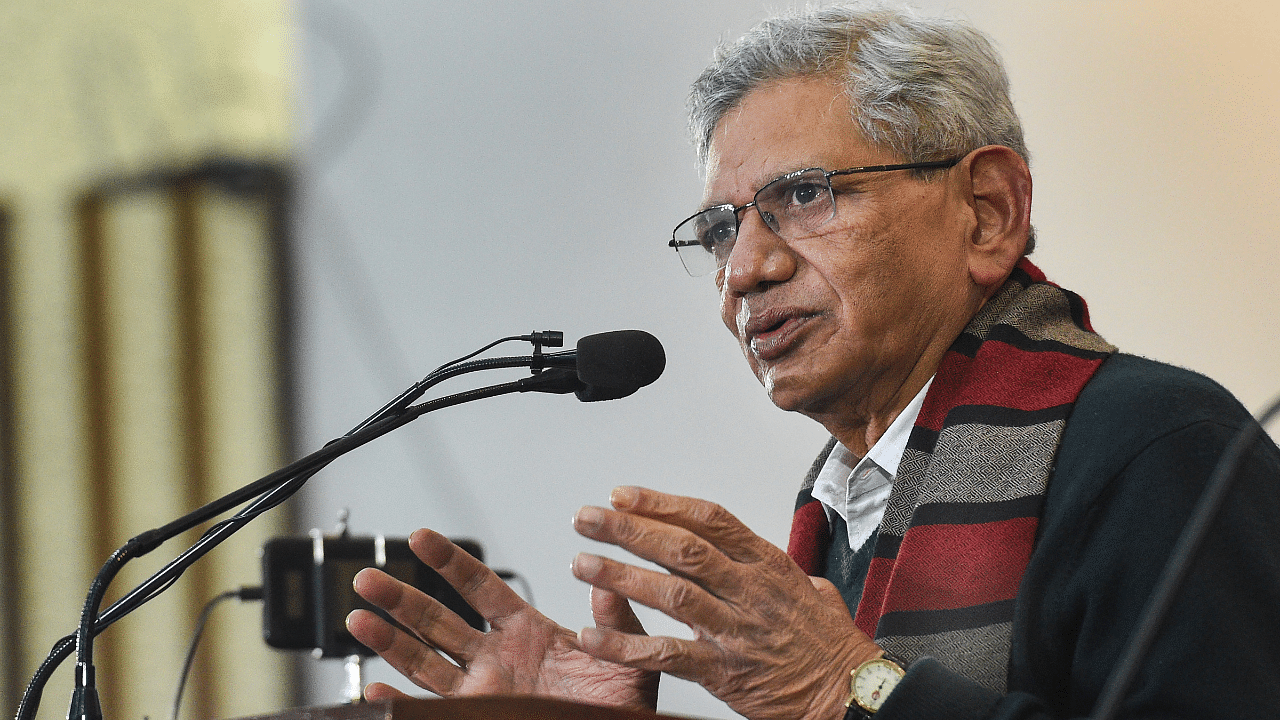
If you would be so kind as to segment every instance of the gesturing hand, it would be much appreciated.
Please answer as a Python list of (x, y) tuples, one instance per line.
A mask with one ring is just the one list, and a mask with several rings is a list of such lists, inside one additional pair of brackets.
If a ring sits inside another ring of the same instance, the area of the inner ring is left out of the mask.
[[(413, 552), (459, 591), (463, 598), (487, 620), (491, 628), (487, 633), (475, 629), (434, 599), (378, 570), (366, 569), (355, 576), (355, 592), (385, 611), (417, 636), (410, 636), (373, 613), (357, 609), (347, 618), (347, 625), (354, 637), (384, 658), (394, 668), (421, 687), (443, 696), (495, 694), (540, 695), (597, 704), (654, 710), (656, 706), (658, 674), (601, 660), (581, 651), (576, 634), (556, 624), (526, 603), (487, 567), (434, 531), (418, 530), (408, 539)], [(626, 599), (605, 590), (592, 589), (591, 605), (597, 626), (606, 631), (640, 635), (644, 632)], [(365, 690), (371, 701), (404, 695), (392, 687), (375, 682)]]
[(691, 627), (694, 640), (644, 636), (614, 627), (582, 630), (581, 648), (601, 660), (670, 674), (697, 682), (747, 718), (841, 718), (849, 686), (849, 671), (881, 650), (856, 627), (836, 588), (824, 579), (807, 577), (780, 549), (751, 532), (731, 514), (713, 503), (624, 486), (611, 495), (612, 509), (585, 507), (575, 517), (575, 528), (584, 536), (621, 547), (670, 571), (666, 574), (583, 553), (574, 560), (574, 574), (597, 589), (610, 591), (658, 610)]

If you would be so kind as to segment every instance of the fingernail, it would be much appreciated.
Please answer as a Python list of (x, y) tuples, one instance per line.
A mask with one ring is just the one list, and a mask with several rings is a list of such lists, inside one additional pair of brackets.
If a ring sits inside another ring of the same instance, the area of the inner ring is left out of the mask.
[(574, 521), (574, 527), (580, 532), (599, 529), (604, 521), (604, 511), (600, 508), (592, 506), (587, 506), (580, 509), (575, 516)]
[(616, 488), (611, 492), (610, 499), (611, 505), (618, 510), (633, 508), (637, 503), (639, 499), (639, 488), (632, 486), (621, 486)]
[(580, 578), (585, 580), (589, 580), (595, 577), (599, 572), (602, 566), (602, 562), (600, 557), (586, 553), (578, 553), (575, 557), (572, 565), (572, 569), (575, 575)]

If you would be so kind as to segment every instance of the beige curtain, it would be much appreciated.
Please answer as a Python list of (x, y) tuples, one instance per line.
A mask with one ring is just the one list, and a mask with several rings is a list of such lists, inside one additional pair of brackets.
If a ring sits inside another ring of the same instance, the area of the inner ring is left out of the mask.
[[(41, 282), (41, 264), (11, 222), (5, 249), (1, 380), (3, 467), (3, 558), (6, 707), (15, 707), (24, 684), (57, 638), (74, 631), (85, 593), (99, 564), (130, 537), (165, 523), (265, 474), (289, 458), (288, 406), (289, 322), (286, 262), (286, 180), (281, 168), (268, 164), (215, 162), (184, 169), (132, 175), (93, 185), (68, 202), (74, 239), (62, 260), (62, 285)], [(195, 619), (208, 599), (225, 590), (260, 584), (257, 552), (263, 541), (287, 528), (285, 512), (280, 510), (259, 519), (204, 558), (168, 591), (100, 635), (94, 656), (105, 715), (112, 718), (167, 717)], [(291, 681), (288, 659), (263, 646), (259, 606), (235, 603), (216, 610), (188, 684), (183, 718), (221, 718), (267, 712), (288, 704)], [(195, 541), (202, 527), (129, 564), (112, 585), (108, 605)], [(48, 684), (40, 717), (65, 717), (72, 682), (66, 667)]]

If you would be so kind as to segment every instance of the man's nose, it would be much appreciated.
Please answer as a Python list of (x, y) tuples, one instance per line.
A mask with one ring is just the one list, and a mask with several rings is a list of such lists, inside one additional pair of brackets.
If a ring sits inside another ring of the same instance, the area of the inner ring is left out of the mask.
[(798, 260), (789, 245), (765, 223), (758, 208), (752, 208), (743, 212), (734, 244), (723, 272), (723, 282), (728, 292), (740, 295), (758, 291), (767, 285), (787, 281), (795, 271)]

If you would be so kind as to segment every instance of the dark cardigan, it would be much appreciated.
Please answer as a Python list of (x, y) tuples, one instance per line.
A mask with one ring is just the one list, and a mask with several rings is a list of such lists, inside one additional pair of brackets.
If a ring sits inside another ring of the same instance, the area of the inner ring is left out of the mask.
[[(1087, 717), (1131, 633), (1159, 573), (1220, 454), (1250, 415), (1227, 391), (1201, 375), (1122, 353), (1106, 361), (1078, 398), (1059, 447), (1035, 547), (1016, 600), (1008, 694), (989, 692), (929, 659), (917, 661), (877, 715), (877, 720), (1060, 718)], [(1121, 718), (1280, 718), (1280, 450), (1266, 437), (1255, 444), (1145, 664), (1124, 703)]]

